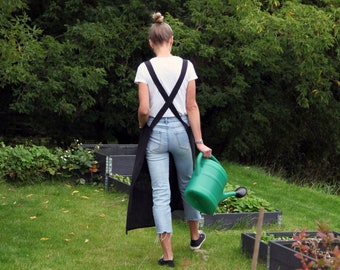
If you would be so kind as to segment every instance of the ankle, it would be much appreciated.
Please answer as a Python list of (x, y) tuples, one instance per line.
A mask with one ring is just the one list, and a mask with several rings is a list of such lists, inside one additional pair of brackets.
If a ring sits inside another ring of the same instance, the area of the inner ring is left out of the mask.
[(164, 261), (173, 261), (173, 257), (175, 257), (173, 255), (171, 256), (162, 255), (164, 256), (162, 257)]
[(191, 234), (191, 240), (198, 240), (200, 236), (201, 235), (197, 232), (198, 233)]

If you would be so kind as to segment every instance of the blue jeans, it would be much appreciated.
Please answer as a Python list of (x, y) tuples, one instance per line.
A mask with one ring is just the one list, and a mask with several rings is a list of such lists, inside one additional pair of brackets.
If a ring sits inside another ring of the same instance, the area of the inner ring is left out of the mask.
[[(192, 207), (184, 198), (184, 192), (189, 182), (193, 172), (193, 165), (192, 154), (188, 136), (184, 126), (176, 117), (163, 117), (154, 128), (148, 143), (146, 151), (146, 156), (152, 183), (153, 197), (153, 214), (157, 233), (172, 233), (172, 220), (170, 204), (171, 195), (169, 179), (169, 152), (173, 156), (177, 172), (178, 182), (183, 201), (185, 220), (201, 220), (200, 212)], [(188, 123), (188, 116), (182, 116), (183, 121)], [(152, 123), (153, 118), (148, 119), (148, 125)]]

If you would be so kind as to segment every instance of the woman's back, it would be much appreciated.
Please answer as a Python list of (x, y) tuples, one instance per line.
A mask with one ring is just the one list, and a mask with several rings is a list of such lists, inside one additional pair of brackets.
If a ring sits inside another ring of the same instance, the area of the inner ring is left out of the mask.
[[(151, 63), (159, 81), (169, 96), (173, 89), (179, 77), (182, 66), (183, 60), (181, 57), (175, 56), (170, 56), (168, 57), (155, 57), (150, 60)], [(157, 113), (164, 104), (164, 100), (153, 81), (144, 63), (142, 63), (138, 68), (136, 77), (135, 82), (142, 82), (147, 84), (149, 89), (150, 111), (150, 116), (155, 117)], [(187, 70), (182, 84), (175, 98), (173, 103), (176, 108), (181, 115), (187, 115), (186, 106), (186, 96), (187, 86), (189, 81), (197, 79), (197, 75), (191, 62), (189, 60)], [(172, 112), (169, 109), (164, 115), (164, 117), (170, 117), (174, 116)]]

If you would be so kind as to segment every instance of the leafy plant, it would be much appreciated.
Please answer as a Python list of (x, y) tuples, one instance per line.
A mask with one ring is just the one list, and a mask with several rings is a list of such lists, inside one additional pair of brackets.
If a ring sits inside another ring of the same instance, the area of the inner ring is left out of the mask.
[(130, 177), (121, 175), (119, 174), (114, 174), (113, 177), (115, 179), (126, 184), (131, 185), (131, 182)]
[[(300, 252), (294, 255), (301, 260), (301, 263), (304, 270), (315, 269), (324, 269), (324, 267), (331, 270), (336, 270), (340, 269), (340, 250), (338, 244), (334, 246), (333, 245), (335, 241), (334, 233), (331, 232), (330, 228), (326, 222), (317, 222), (318, 233), (316, 237), (310, 238), (306, 232), (306, 227), (298, 234), (293, 235), (293, 239), (295, 240), (292, 245), (294, 249)], [(315, 259), (315, 261), (309, 261), (305, 256), (306, 255)]]
[[(219, 203), (216, 213), (229, 213), (252, 212), (258, 212), (261, 207), (264, 207), (265, 211), (272, 212), (276, 210), (275, 208), (271, 206), (269, 202), (262, 198), (255, 196), (254, 192), (248, 189), (248, 194), (244, 197), (242, 198), (230, 197), (226, 199)], [(229, 184), (228, 183), (224, 191), (231, 191), (238, 187), (237, 186), (235, 187)]]
[(40, 181), (49, 176), (54, 176), (59, 173), (59, 167), (60, 169), (58, 157), (50, 152), (46, 147), (31, 145), (33, 146), (18, 145), (13, 147), (11, 146), (6, 146), (3, 142), (0, 145), (0, 177), (4, 179), (10, 179), (22, 182), (33, 182), (36, 180), (40, 180)]
[(92, 149), (87, 149), (82, 147), (78, 140), (75, 140), (73, 144), (69, 148), (65, 149), (60, 148), (56, 148), (55, 151), (56, 157), (58, 155), (61, 172), (64, 176), (68, 177), (72, 176), (83, 175), (90, 172), (97, 173), (97, 162), (94, 156), (94, 152), (98, 150), (99, 146)]
[(97, 148), (92, 150), (83, 148), (79, 142), (75, 141), (68, 149), (57, 148), (50, 150), (44, 146), (26, 145), (6, 146), (2, 141), (0, 144), (0, 178), (9, 181), (28, 183), (43, 181), (52, 178), (77, 178), (87, 176), (92, 181), (97, 179), (100, 177), (98, 173), (97, 162), (95, 159), (94, 154)]
[(268, 241), (279, 240), (292, 240), (292, 237), (282, 236), (278, 236), (278, 237), (271, 233), (268, 233), (263, 231), (261, 234), (261, 241), (265, 242), (266, 243), (270, 242)]

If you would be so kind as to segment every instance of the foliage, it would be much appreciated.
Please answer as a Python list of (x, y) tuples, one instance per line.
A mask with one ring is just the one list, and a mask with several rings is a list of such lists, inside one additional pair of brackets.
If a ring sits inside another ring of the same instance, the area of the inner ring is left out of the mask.
[(82, 174), (87, 173), (90, 171), (96, 170), (96, 162), (93, 154), (96, 148), (92, 150), (90, 149), (83, 148), (79, 142), (75, 141), (68, 149), (64, 150), (60, 148), (56, 148), (55, 155), (59, 157), (59, 162), (60, 166), (64, 171), (68, 172), (72, 175), (74, 171)]
[(121, 175), (119, 174), (114, 174), (112, 177), (117, 180), (122, 182), (128, 185), (131, 185), (131, 182), (130, 177)]
[(88, 1), (62, 0), (37, 2), (30, 0), (8, 1), (0, 0), (1, 7), (0, 32), (0, 119), (3, 124), (2, 140), (11, 141), (14, 136), (37, 136), (50, 138), (52, 144), (66, 147), (77, 137), (83, 141), (135, 143), (138, 136), (136, 115), (138, 104), (136, 87), (133, 82), (136, 68), (139, 64), (152, 56), (147, 40), (147, 30), (151, 22), (150, 15), (155, 10), (161, 11), (174, 30), (175, 39), (173, 53), (189, 59), (194, 63), (199, 79), (197, 83), (197, 96), (202, 116), (202, 124), (205, 141), (213, 147), (216, 155), (233, 161), (264, 165), (306, 183), (317, 179), (332, 185), (338, 185), (340, 152), (339, 97), (340, 44), (339, 29), (340, 7), (338, 1), (265, 1), (235, 0), (139, 1), (102, 0)]
[[(229, 159), (280, 167), (290, 176), (296, 176), (309, 179), (314, 177), (322, 179), (327, 173), (332, 180), (338, 173), (334, 161), (339, 159), (339, 127), (338, 123), (339, 115), (339, 85), (337, 71), (339, 67), (336, 50), (339, 39), (334, 30), (338, 25), (333, 23), (338, 20), (337, 9), (329, 8), (335, 12), (333, 17), (325, 10), (318, 9), (311, 5), (302, 5), (296, 2), (285, 2), (270, 13), (262, 8), (260, 1), (230, 1), (228, 5), (220, 1), (193, 1), (189, 1), (189, 7), (193, 15), (192, 20), (195, 29), (200, 32), (200, 45), (195, 50), (195, 60), (198, 65), (200, 81), (198, 98), (205, 112), (203, 124), (208, 123), (205, 132), (210, 141), (221, 154)], [(321, 34), (325, 40), (318, 39)], [(316, 24), (316, 28), (307, 26)], [(330, 110), (334, 113), (331, 117)]]
[[(294, 241), (292, 245), (294, 249), (300, 251), (295, 256), (300, 259), (304, 270), (313, 269), (323, 269), (338, 270), (340, 267), (340, 250), (338, 244), (334, 245), (332, 244), (339, 243), (340, 238), (337, 242), (335, 240), (334, 233), (330, 229), (327, 222), (317, 222), (318, 232), (316, 238), (310, 238), (306, 232), (306, 227), (298, 234), (293, 235)], [(305, 257), (306, 254), (316, 260), (314, 261), (309, 261)]]
[(95, 149), (93, 150), (82, 148), (80, 144), (76, 142), (67, 149), (56, 148), (52, 150), (50, 150), (44, 146), (26, 145), (7, 146), (1, 141), (0, 148), (0, 178), (12, 182), (19, 182), (24, 184), (45, 181), (49, 179), (58, 179), (71, 178), (75, 179), (89, 175), (90, 181), (96, 181), (98, 177), (97, 161), (95, 160), (94, 153)]
[[(246, 196), (242, 198), (230, 197), (226, 199), (219, 203), (218, 207), (215, 212), (218, 213), (230, 213), (253, 212), (259, 212), (260, 207), (264, 207), (264, 211), (272, 212), (276, 210), (276, 209), (272, 207), (270, 203), (264, 199), (259, 197), (254, 194), (254, 192), (248, 189), (248, 192)], [(232, 191), (236, 189), (233, 186), (228, 183), (225, 189), (227, 191)]]
[(33, 182), (36, 180), (42, 181), (47, 176), (53, 176), (57, 174), (59, 169), (59, 163), (57, 157), (50, 152), (46, 147), (32, 145), (34, 146), (29, 147), (22, 145), (18, 145), (14, 147), (9, 146), (5, 146), (4, 143), (1, 143), (0, 152), (0, 158), (1, 160), (0, 165), (0, 178), (5, 179), (11, 179), (22, 182)]
[(268, 241), (283, 240), (292, 240), (292, 237), (282, 236), (275, 236), (275, 234), (265, 232), (264, 230), (261, 234), (261, 241), (265, 242), (266, 243), (270, 242)]

